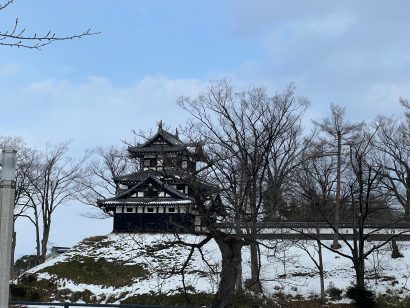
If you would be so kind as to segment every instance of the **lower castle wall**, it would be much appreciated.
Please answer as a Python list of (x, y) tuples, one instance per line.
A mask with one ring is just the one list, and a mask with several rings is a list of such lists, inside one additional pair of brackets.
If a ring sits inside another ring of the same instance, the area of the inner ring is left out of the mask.
[(177, 213), (173, 214), (165, 213), (156, 213), (154, 214), (150, 213), (144, 214), (138, 213), (114, 213), (114, 225), (113, 232), (168, 232), (191, 233), (195, 232), (195, 215)]

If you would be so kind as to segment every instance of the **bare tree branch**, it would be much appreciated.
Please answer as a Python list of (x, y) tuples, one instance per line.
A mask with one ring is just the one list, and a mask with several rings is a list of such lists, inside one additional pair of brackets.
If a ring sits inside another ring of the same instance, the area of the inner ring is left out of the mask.
[[(13, 26), (8, 30), (0, 30), (0, 46), (7, 46), (20, 48), (35, 49), (40, 50), (41, 48), (57, 41), (63, 41), (76, 39), (80, 39), (84, 37), (96, 35), (102, 32), (95, 32), (90, 29), (77, 34), (62, 36), (50, 31), (44, 34), (39, 34), (35, 32), (32, 34), (26, 34), (26, 28), (20, 28), (19, 18), (16, 18)], [(14, 2), (14, 0), (8, 0), (8, 1), (0, 5), (0, 11), (5, 10), (8, 6)]]

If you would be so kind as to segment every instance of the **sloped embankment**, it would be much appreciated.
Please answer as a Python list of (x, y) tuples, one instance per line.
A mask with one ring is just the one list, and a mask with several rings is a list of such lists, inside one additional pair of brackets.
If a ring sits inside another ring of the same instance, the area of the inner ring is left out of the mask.
[[(214, 241), (207, 243), (202, 255), (197, 251), (193, 252), (190, 260), (184, 269), (184, 277), (180, 273), (190, 252), (190, 248), (179, 244), (181, 242), (199, 243), (203, 238), (199, 236), (183, 235), (176, 237), (171, 235), (135, 234), (109, 234), (108, 236), (92, 237), (84, 240), (65, 254), (32, 269), (20, 278), (18, 283), (11, 288), (14, 300), (61, 301), (96, 303), (129, 303), (152, 304), (188, 304), (182, 289), (184, 284), (192, 303), (207, 304), (210, 300), (210, 294), (215, 294), (218, 283), (220, 268), (220, 254)], [(275, 302), (284, 300), (307, 299), (317, 300), (320, 291), (319, 276), (316, 268), (306, 251), (313, 257), (317, 258), (317, 252), (313, 242), (273, 241), (265, 241), (261, 251), (261, 277), (265, 295), (273, 298)], [(387, 245), (372, 254), (366, 261), (366, 284), (379, 295), (386, 295), (389, 301), (391, 296), (408, 297), (410, 292), (408, 288), (410, 270), (410, 242), (400, 242), (400, 250), (405, 257), (392, 260), (390, 249)], [(343, 301), (348, 287), (353, 283), (355, 278), (351, 261), (327, 250), (323, 250), (325, 285), (328, 298), (336, 302)], [(244, 246), (242, 255), (243, 281), (250, 277), (250, 261), (249, 248)], [(340, 251), (345, 254), (350, 254), (347, 245), (343, 245)], [(377, 243), (368, 241), (366, 250)]]
[[(179, 272), (184, 264), (185, 259), (190, 253), (189, 248), (179, 245), (168, 245), (163, 243), (176, 240), (165, 235), (111, 234), (107, 236), (98, 236), (85, 239), (65, 254), (32, 269), (19, 278), (11, 288), (13, 300), (56, 301), (64, 301), (94, 303), (139, 303), (172, 304), (176, 302), (180, 303), (186, 301), (185, 296), (182, 292), (182, 277)], [(192, 256), (193, 260), (185, 270), (184, 280), (186, 288), (190, 294), (191, 302), (202, 304), (208, 303), (211, 297), (207, 294), (214, 291), (211, 286), (216, 284), (215, 278), (203, 262), (200, 254), (196, 251)], [(211, 265), (217, 267), (218, 260), (213, 260), (215, 253), (209, 246), (203, 256)], [(193, 242), (201, 241), (199, 237), (185, 235), (184, 239)]]

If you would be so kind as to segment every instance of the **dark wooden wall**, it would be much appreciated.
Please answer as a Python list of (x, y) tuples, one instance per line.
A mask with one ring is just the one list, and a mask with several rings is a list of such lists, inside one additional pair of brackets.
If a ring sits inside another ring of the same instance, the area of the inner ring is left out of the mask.
[(195, 231), (194, 223), (195, 221), (195, 215), (183, 213), (144, 213), (146, 214), (138, 213), (115, 213), (114, 218), (114, 226), (113, 231), (116, 232), (178, 232), (182, 233), (184, 232), (191, 233)]

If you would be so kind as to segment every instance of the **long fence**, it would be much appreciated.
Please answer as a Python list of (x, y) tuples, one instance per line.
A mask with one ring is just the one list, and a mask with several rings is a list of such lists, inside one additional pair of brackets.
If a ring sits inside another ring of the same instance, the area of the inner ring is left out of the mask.
[[(271, 228), (317, 228), (315, 227), (324, 228), (328, 228), (332, 227), (333, 223), (323, 222), (303, 222), (281, 221), (273, 221), (269, 222), (257, 222), (256, 227), (260, 229)], [(410, 222), (367, 222), (364, 225), (365, 228), (396, 229), (410, 229)], [(353, 222), (339, 222), (339, 228), (353, 228)], [(233, 223), (219, 223), (216, 225), (222, 228), (232, 228), (237, 225)], [(242, 228), (250, 227), (251, 223), (244, 222), (239, 226)]]
[[(257, 237), (261, 239), (284, 239), (295, 240), (302, 239), (313, 240), (318, 238), (322, 240), (328, 240), (333, 239), (334, 231), (334, 224), (323, 222), (295, 222), (280, 221), (276, 222), (260, 222), (256, 223), (257, 233)], [(364, 224), (364, 233), (368, 240), (388, 240), (394, 237), (398, 240), (403, 241), (410, 241), (410, 223), (400, 222), (401, 223), (387, 222), (369, 222)], [(239, 226), (232, 223), (219, 223), (218, 228), (228, 233), (233, 233), (240, 229), (245, 236), (250, 229), (251, 223), (243, 223)], [(341, 238), (349, 240), (354, 237), (354, 225), (349, 222), (341, 222), (338, 226), (338, 232)]]

